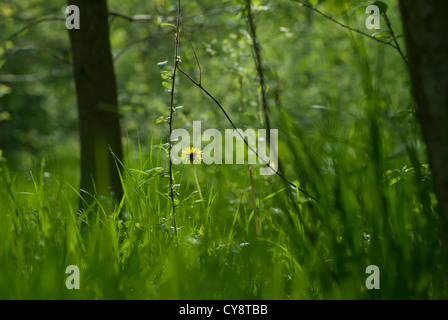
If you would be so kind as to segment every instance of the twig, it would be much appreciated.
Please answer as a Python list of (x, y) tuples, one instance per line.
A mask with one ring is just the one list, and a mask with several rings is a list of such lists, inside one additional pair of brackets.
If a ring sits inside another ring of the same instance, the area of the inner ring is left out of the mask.
[(188, 32), (186, 31), (185, 31), (189, 43), (194, 55), (198, 69), (199, 73), (199, 84), (202, 84), (202, 69), (200, 64), (198, 58), (196, 51), (193, 45), (190, 37)]
[(304, 189), (297, 186), (286, 178), (279, 172), (275, 169), (271, 167), (272, 166), (256, 152), (249, 144), (242, 134), (237, 128), (225, 110), (217, 99), (207, 90), (199, 83), (192, 78), (189, 74), (184, 71), (177, 65), (177, 69), (183, 74), (195, 85), (199, 88), (217, 104), (228, 120), (229, 122), (249, 149), (268, 167), (278, 176), (294, 188), (300, 191), (310, 198), (317, 202), (319, 202), (317, 198), (316, 198), (310, 194)]
[(172, 205), (173, 223), (175, 232), (176, 242), (178, 242), (177, 225), (176, 221), (175, 208), (174, 196), (173, 189), (173, 173), (172, 169), (171, 148), (172, 147), (171, 142), (172, 126), (173, 120), (174, 100), (175, 84), (176, 76), (176, 72), (178, 68), (179, 56), (178, 58), (179, 38), (181, 18), (181, 5), (180, 0), (178, 0), (177, 22), (176, 27), (175, 38), (174, 43), (175, 47), (174, 66), (172, 80), (171, 94), (170, 103), (170, 109), (169, 132), (170, 139), (169, 144), (170, 148), (169, 159), (169, 166), (170, 188), (170, 196)]
[(4, 52), (6, 53), (2, 56), (7, 56), (7, 61), (10, 60), (12, 56), (20, 52), (25, 51), (34, 51), (50, 55), (52, 57), (57, 60), (66, 64), (70, 64), (70, 61), (62, 56), (52, 52), (50, 49), (42, 48), (34, 46), (26, 46), (24, 47), (16, 47), (12, 48), (9, 52)]
[(256, 30), (252, 14), (251, 4), (251, 0), (246, 0), (247, 12), (250, 31), (254, 53), (254, 59), (259, 79), (261, 94), (262, 104), (265, 121), (266, 128), (268, 133), (268, 141), (270, 141), (270, 127), (269, 112), (269, 108), (266, 97), (266, 87), (265, 85), (263, 67), (261, 53), (261, 49), (257, 39)]
[(140, 43), (145, 42), (151, 39), (153, 35), (152, 33), (151, 35), (131, 41), (125, 45), (125, 47), (121, 50), (113, 57), (113, 61), (115, 61), (119, 59), (120, 57), (133, 48), (133, 46)]
[[(321, 15), (327, 19), (335, 23), (344, 28), (362, 35), (367, 37), (373, 40), (387, 45), (390, 46), (396, 50), (400, 52), (399, 48), (395, 45), (387, 41), (382, 40), (374, 37), (358, 29), (353, 28), (340, 22), (324, 13), (319, 10), (306, 1), (302, 1), (302, 5), (312, 10)], [(405, 61), (407, 61), (406, 58)]]
[(69, 69), (61, 69), (59, 70), (54, 70), (47, 72), (43, 73), (31, 74), (18, 75), (10, 74), (0, 75), (0, 83), (13, 83), (28, 82), (32, 82), (41, 81), (47, 78), (56, 77), (61, 77), (70, 75), (72, 71)]
[[(58, 20), (63, 21), (67, 20), (65, 16), (59, 16), (55, 15), (36, 19), (31, 21), (26, 25), (12, 34), (2, 41), (4, 43), (9, 40), (15, 37), (24, 31), (30, 28), (35, 25), (48, 21), (53, 21)], [(109, 10), (109, 15), (127, 20), (132, 22), (147, 21), (152, 21), (156, 20), (160, 17), (158, 16), (140, 14), (142, 15), (131, 15), (125, 14), (115, 10)], [(203, 13), (185, 17), (185, 19), (192, 19), (196, 17), (201, 15), (210, 16), (233, 11), (233, 10), (237, 10), (242, 7), (239, 5), (219, 9), (215, 9), (207, 11)], [(166, 17), (163, 21), (169, 22), (173, 22), (178, 19), (175, 17)]]
[(6, 38), (3, 42), (10, 40), (15, 37), (19, 34), (37, 24), (48, 21), (62, 20), (66, 20), (66, 18), (62, 16), (48, 16), (50, 17), (46, 17), (34, 20), (29, 23)]
[(399, 53), (404, 61), (405, 61), (406, 65), (408, 65), (408, 61), (401, 49), (391, 25), (390, 21), (386, 13), (384, 11), (383, 16), (386, 22), (386, 24), (391, 34), (393, 40), (395, 44), (396, 49)]
[[(173, 22), (177, 21), (177, 17), (167, 17), (148, 15), (140, 14), (142, 15), (130, 15), (114, 10), (109, 10), (109, 14), (116, 17), (122, 18), (129, 21), (133, 22), (146, 21), (154, 21), (161, 18), (166, 22)], [(240, 4), (235, 6), (232, 6), (220, 9), (215, 9), (207, 11), (202, 13), (184, 17), (183, 16), (182, 20), (186, 20), (193, 19), (201, 15), (206, 16), (210, 16), (217, 15), (223, 13), (230, 12), (241, 8)]]
[(278, 159), (278, 171), (282, 173), (283, 172), (281, 163), (275, 146), (271, 145), (271, 135), (270, 130), (271, 128), (269, 115), (270, 111), (266, 96), (266, 87), (265, 82), (264, 69), (262, 57), (262, 52), (260, 44), (257, 37), (256, 28), (252, 14), (251, 4), (251, 0), (246, 0), (247, 11), (249, 26), (252, 42), (254, 60), (258, 76), (261, 94), (263, 112), (265, 120), (265, 124), (267, 132), (267, 140), (272, 152), (273, 152), (275, 158)]
[(179, 71), (185, 75), (189, 80), (197, 86), (213, 100), (217, 104), (228, 120), (232, 126), (244, 142), (249, 149), (267, 166), (277, 175), (294, 188), (302, 192), (309, 197), (317, 202), (320, 202), (316, 198), (311, 195), (305, 190), (299, 187), (298, 187), (287, 179), (281, 174), (281, 169), (280, 172), (276, 170), (269, 165), (263, 158), (259, 156), (257, 152), (249, 145), (247, 141), (237, 128), (233, 122), (230, 117), (216, 98), (207, 91), (202, 85), (202, 75), (201, 68), (196, 52), (189, 36), (187, 36), (190, 45), (193, 51), (199, 69), (200, 75), (200, 79), (197, 83), (189, 74), (184, 71), (178, 66)]
[[(122, 18), (129, 21), (133, 22), (142, 21), (152, 21), (157, 20), (158, 16), (146, 15), (131, 15), (125, 14), (115, 10), (109, 10), (109, 15), (116, 17)], [(169, 17), (165, 19), (167, 20), (165, 21), (175, 21), (175, 17)]]

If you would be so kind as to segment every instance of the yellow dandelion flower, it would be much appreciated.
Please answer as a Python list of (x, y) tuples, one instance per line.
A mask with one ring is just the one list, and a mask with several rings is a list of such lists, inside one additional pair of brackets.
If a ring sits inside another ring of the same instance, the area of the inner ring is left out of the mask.
[(182, 151), (181, 159), (185, 161), (186, 160), (190, 161), (188, 162), (191, 163), (200, 163), (202, 160), (202, 150), (199, 150), (201, 149), (191, 147), (191, 148), (185, 147)]

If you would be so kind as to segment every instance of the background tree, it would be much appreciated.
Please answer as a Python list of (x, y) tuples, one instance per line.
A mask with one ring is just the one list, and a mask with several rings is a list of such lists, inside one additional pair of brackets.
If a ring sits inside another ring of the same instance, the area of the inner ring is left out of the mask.
[(433, 0), (424, 1), (412, 0), (401, 0), (400, 4), (403, 26), (406, 38), (409, 58), (413, 92), (418, 106), (417, 111), (428, 153), (434, 181), (436, 194), (441, 212), (442, 229), (442, 236), (446, 244), (448, 233), (448, 113), (448, 43), (447, 39), (448, 23), (446, 16), (448, 9), (448, 2)]
[[(81, 152), (81, 189), (93, 194), (104, 196), (111, 196), (116, 200), (120, 200), (123, 194), (119, 172), (109, 147), (118, 159), (122, 159), (122, 150), (116, 82), (109, 39), (108, 9), (106, 0), (93, 1), (85, 0), (78, 0), (68, 2), (79, 7), (81, 14), (81, 26), (79, 30), (73, 29), (69, 32), (73, 58), (73, 67), (78, 103)], [(84, 207), (82, 200), (80, 206)]]

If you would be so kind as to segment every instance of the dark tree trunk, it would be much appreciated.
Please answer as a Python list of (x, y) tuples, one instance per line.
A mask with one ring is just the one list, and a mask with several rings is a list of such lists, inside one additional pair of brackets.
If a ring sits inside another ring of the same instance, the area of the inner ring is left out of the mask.
[(406, 38), (413, 89), (413, 93), (417, 103), (417, 112), (427, 149), (441, 215), (441, 225), (442, 237), (446, 245), (448, 233), (447, 223), (448, 219), (448, 21), (447, 17), (448, 11), (448, 1), (442, 0), (400, 0), (400, 7), (404, 30)]
[[(98, 195), (100, 199), (107, 199), (106, 203), (114, 203), (108, 200), (120, 201), (123, 194), (121, 182), (114, 158), (109, 150), (109, 146), (118, 158), (122, 160), (122, 150), (116, 82), (109, 39), (108, 9), (106, 0), (70, 0), (68, 4), (78, 6), (80, 10), (80, 30), (73, 29), (69, 31), (73, 58), (73, 66), (78, 104), (81, 151), (81, 188), (93, 195)], [(91, 196), (85, 196), (86, 200), (92, 202)], [(80, 205), (81, 209), (85, 207), (81, 200)]]

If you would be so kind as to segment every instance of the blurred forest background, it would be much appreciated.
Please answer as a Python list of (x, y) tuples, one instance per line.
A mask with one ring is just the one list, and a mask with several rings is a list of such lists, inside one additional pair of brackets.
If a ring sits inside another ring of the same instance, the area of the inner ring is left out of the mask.
[[(202, 84), (220, 102), (238, 128), (265, 128), (264, 103), (269, 104), (270, 128), (279, 129), (279, 159), (283, 175), (320, 200), (315, 202), (276, 176), (259, 176), (256, 165), (252, 183), (248, 165), (181, 165), (173, 167), (176, 213), (173, 217), (169, 188), (169, 159), (165, 148), (169, 138), (170, 90), (168, 73), (173, 69), (177, 1), (108, 0), (110, 41), (116, 80), (123, 148), (122, 179), (124, 199), (107, 218), (91, 225), (89, 236), (82, 236), (79, 207), (80, 157), (77, 101), (69, 36), (62, 1), (2, 0), (0, 7), (0, 298), (193, 299), (448, 299), (447, 256), (442, 250), (436, 199), (427, 153), (417, 116), (407, 64), (397, 49), (336, 24), (329, 17), (390, 44), (394, 38), (406, 55), (406, 50), (398, 1), (387, 0), (387, 16), (395, 33), (393, 39), (382, 14), (380, 30), (367, 30), (365, 8), (374, 1), (311, 1), (326, 17), (299, 1), (251, 0), (251, 6), (264, 74), (266, 96), (263, 100), (246, 0), (182, 1), (182, 22), (179, 47), (180, 67), (197, 80), (199, 72), (191, 41), (201, 66)], [(192, 121), (202, 120), (202, 128), (232, 129), (217, 105), (185, 76), (177, 72), (172, 127), (192, 130)], [(67, 290), (64, 286), (66, 265), (80, 266), (81, 290)], [(368, 290), (365, 285), (367, 265), (377, 265), (381, 271), (381, 290)], [(81, 28), (88, 28), (81, 12)]]

